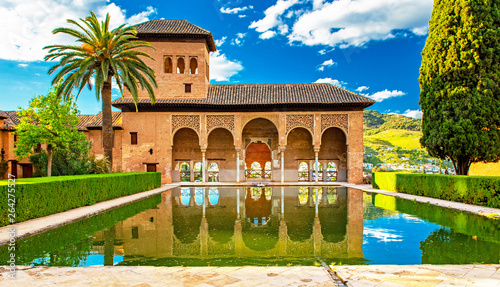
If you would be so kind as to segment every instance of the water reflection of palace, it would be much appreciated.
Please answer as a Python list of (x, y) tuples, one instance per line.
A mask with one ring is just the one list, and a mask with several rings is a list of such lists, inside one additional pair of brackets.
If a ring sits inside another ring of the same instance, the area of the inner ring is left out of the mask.
[(240, 188), (186, 187), (163, 193), (161, 202), (157, 207), (143, 212), (118, 224), (112, 228), (95, 234), (95, 245), (104, 245), (105, 262), (112, 262), (112, 254), (125, 254), (125, 261), (140, 258), (205, 258), (231, 256), (257, 258), (261, 257), (338, 258), (362, 258), (363, 222), (363, 200), (362, 191), (352, 189), (332, 187), (259, 188), (255, 187)]

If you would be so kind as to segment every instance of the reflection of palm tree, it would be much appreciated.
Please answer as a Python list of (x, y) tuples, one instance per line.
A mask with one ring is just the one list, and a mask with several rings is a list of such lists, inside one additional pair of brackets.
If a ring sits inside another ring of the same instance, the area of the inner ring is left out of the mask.
[(43, 49), (49, 49), (49, 53), (44, 60), (61, 60), (49, 70), (49, 75), (59, 69), (59, 71), (51, 83), (55, 84), (61, 81), (61, 85), (57, 92), (66, 98), (70, 97), (74, 88), (78, 89), (78, 95), (87, 84), (90, 89), (93, 78), (98, 101), (102, 99), (102, 127), (104, 155), (109, 162), (109, 169), (112, 169), (112, 151), (113, 139), (111, 102), (112, 86), (112, 80), (115, 80), (122, 96), (125, 88), (129, 91), (136, 104), (138, 99), (138, 86), (147, 91), (153, 104), (155, 100), (153, 87), (157, 87), (154, 71), (143, 62), (138, 56), (152, 59), (149, 55), (138, 50), (138, 48), (152, 48), (148, 42), (134, 40), (137, 33), (135, 27), (126, 27), (122, 25), (115, 29), (109, 30), (110, 15), (106, 15), (106, 20), (100, 23), (95, 14), (91, 11), (91, 16), (81, 19), (83, 26), (72, 19), (67, 22), (74, 25), (79, 29), (63, 28), (58, 28), (53, 31), (54, 34), (61, 33), (73, 36), (80, 45), (51, 45)]

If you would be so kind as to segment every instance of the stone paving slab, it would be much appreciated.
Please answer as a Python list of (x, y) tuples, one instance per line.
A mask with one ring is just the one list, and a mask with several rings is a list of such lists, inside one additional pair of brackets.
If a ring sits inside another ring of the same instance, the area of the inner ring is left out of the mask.
[(161, 193), (179, 186), (178, 184), (167, 184), (155, 189), (105, 201), (89, 206), (85, 206), (73, 209), (63, 212), (18, 223), (14, 225), (5, 226), (0, 228), (0, 245), (7, 243), (10, 239), (9, 231), (14, 227), (16, 230), (16, 240), (29, 236), (40, 233), (44, 231), (74, 222), (81, 219), (87, 218), (100, 213), (155, 195)]
[(244, 287), (255, 286), (336, 286), (331, 278), (324, 268), (320, 267), (255, 267), (251, 266), (245, 267), (127, 267), (117, 266), (95, 267), (27, 267), (19, 266), (16, 275), (16, 280), (8, 277), (9, 271), (4, 267), (0, 267), (0, 286), (19, 287), (62, 286), (74, 287), (97, 286), (123, 286), (138, 287), (173, 286), (199, 287), (240, 286)]
[(490, 287), (500, 287), (500, 265), (371, 265), (369, 266), (331, 266), (332, 269), (347, 286), (352, 287), (371, 287), (375, 286), (379, 287), (386, 286), (402, 287), (406, 286), (413, 287), (424, 287), (465, 286)]
[(498, 218), (500, 219), (500, 209), (462, 203), (450, 201), (428, 197), (408, 194), (396, 192), (377, 189), (372, 188), (372, 186), (367, 184), (362, 185), (346, 184), (341, 185), (352, 188), (359, 189), (366, 192), (377, 193), (400, 198), (418, 202), (424, 203), (457, 210), (480, 215), (489, 217)]

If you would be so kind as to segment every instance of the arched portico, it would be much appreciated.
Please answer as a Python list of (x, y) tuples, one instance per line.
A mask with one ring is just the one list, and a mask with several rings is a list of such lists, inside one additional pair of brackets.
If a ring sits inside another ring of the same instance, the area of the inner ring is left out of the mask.
[(237, 156), (234, 144), (234, 139), (231, 132), (224, 128), (215, 128), (208, 134), (208, 143), (206, 151), (206, 161), (208, 162), (207, 167), (211, 163), (217, 163), (219, 173), (218, 178), (220, 182), (226, 182), (235, 181), (236, 177), (236, 173), (237, 165), (236, 167)]
[(172, 154), (172, 180), (176, 182), (181, 181), (181, 163), (188, 163), (191, 171), (190, 176), (190, 181), (194, 181), (194, 167), (197, 162), (201, 162), (202, 158), (199, 142), (199, 138), (197, 133), (193, 129), (189, 128), (181, 128), (175, 132), (173, 137)]
[[(321, 144), (319, 152), (319, 160), (323, 167), (328, 167), (328, 163), (331, 162), (335, 164), (336, 172), (336, 180), (341, 182), (347, 181), (347, 138), (343, 130), (339, 128), (335, 127), (330, 127), (325, 130), (322, 134), (321, 140)], [(323, 179), (326, 180), (330, 178), (327, 173), (329, 171), (327, 168), (323, 168)]]
[[(257, 118), (251, 120), (246, 123), (242, 130), (243, 152), (244, 150), (243, 159), (246, 165), (248, 171), (251, 167), (252, 163), (258, 162), (261, 168), (262, 173), (258, 180), (272, 180), (275, 178), (279, 178), (275, 174), (279, 172), (279, 167), (276, 167), (274, 163), (279, 159), (278, 153), (279, 141), (279, 134), (276, 125), (268, 119), (262, 118)], [(271, 169), (266, 174), (266, 163), (271, 162)], [(248, 179), (248, 172), (240, 178)]]

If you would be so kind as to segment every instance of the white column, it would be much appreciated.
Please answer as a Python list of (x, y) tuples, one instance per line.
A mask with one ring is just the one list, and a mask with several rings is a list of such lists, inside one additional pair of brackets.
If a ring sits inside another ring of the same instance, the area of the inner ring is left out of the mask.
[(319, 169), (318, 166), (319, 168), (318, 163), (318, 154), (320, 153), (316, 152), (315, 153), (315, 183), (318, 183), (319, 178), (318, 169)]
[(202, 151), (202, 182), (206, 182), (206, 168), (205, 153), (206, 152)]
[(281, 187), (281, 214), (283, 220), (284, 212), (284, 187)]
[(237, 188), (237, 219), (240, 219), (240, 188)]
[(284, 183), (284, 150), (281, 150), (281, 183)]
[(240, 183), (240, 152), (241, 151), (237, 150), (237, 162), (236, 160), (237, 167), (236, 172), (237, 170), (236, 179), (237, 183)]
[(315, 217), (318, 217), (318, 201), (319, 203), (318, 196), (318, 188), (316, 187), (314, 188), (315, 196)]

